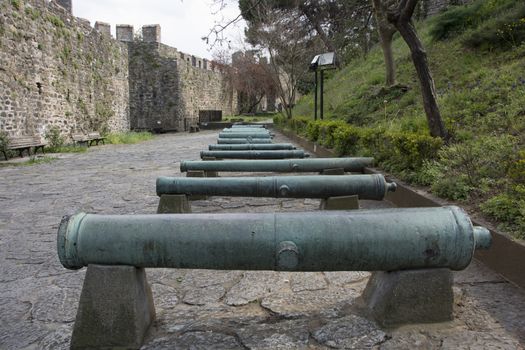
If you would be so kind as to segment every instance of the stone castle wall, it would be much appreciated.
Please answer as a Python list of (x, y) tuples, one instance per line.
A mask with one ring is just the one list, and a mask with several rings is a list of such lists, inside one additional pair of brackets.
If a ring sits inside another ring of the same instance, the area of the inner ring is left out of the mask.
[(130, 65), (130, 116), (132, 129), (156, 129), (166, 131), (183, 131), (199, 121), (199, 110), (222, 110), (224, 115), (230, 115), (235, 112), (236, 98), (231, 86), (223, 74), (206, 60), (182, 53), (176, 49), (155, 41), (160, 37), (160, 32), (147, 34), (144, 30), (143, 35), (145, 42), (137, 42), (129, 43)]
[(134, 129), (181, 131), (198, 122), (199, 109), (222, 110), (225, 115), (232, 114), (236, 105), (235, 95), (221, 72), (213, 68), (211, 62), (179, 52), (174, 48), (161, 44), (160, 25), (143, 26), (143, 41), (134, 40), (133, 26), (117, 25), (117, 40), (112, 38), (109, 24), (98, 21), (92, 29), (88, 21), (77, 18), (71, 14), (72, 0), (10, 0), (0, 2), (0, 131), (5, 131), (11, 136), (33, 135), (38, 134), (44, 136), (51, 127), (58, 127), (64, 136), (69, 137), (72, 133), (96, 131), (104, 132), (116, 132)]
[[(86, 132), (97, 130), (102, 132), (129, 130), (129, 110), (128, 59), (127, 46), (92, 28), (88, 22), (75, 17), (65, 8), (55, 3), (44, 0), (21, 0), (17, 1), (0, 1), (0, 131), (5, 131), (11, 136), (40, 134), (42, 136), (53, 126), (58, 127), (66, 137), (75, 132)], [(67, 6), (68, 1), (60, 1)]]

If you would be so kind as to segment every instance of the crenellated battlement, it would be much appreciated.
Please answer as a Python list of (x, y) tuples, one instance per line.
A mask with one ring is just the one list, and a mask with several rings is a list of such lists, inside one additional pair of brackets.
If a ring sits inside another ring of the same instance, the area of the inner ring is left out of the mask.
[[(68, 138), (75, 133), (122, 131), (133, 129), (184, 131), (199, 121), (199, 110), (222, 110), (225, 115), (233, 114), (237, 108), (237, 95), (219, 65), (210, 60), (182, 52), (161, 42), (161, 26), (157, 24), (145, 25), (139, 28), (140, 36), (136, 33), (133, 24), (117, 24), (113, 36), (111, 23), (97, 21), (92, 25), (88, 20), (72, 16), (72, 0), (24, 0), (22, 7), (13, 1), (0, 2), (0, 12), (6, 21), (21, 24), (16, 31), (9, 28), (0, 33), (0, 46), (8, 48), (0, 51), (0, 60), (8, 63), (4, 71), (0, 71), (0, 91), (7, 91), (0, 95), (0, 130), (12, 135), (30, 135), (37, 134), (43, 137), (50, 128), (58, 128), (64, 137)], [(22, 52), (38, 58), (27, 63), (20, 66)], [(17, 40), (22, 36), (26, 36), (24, 28), (31, 28), (27, 35), (32, 40)]]

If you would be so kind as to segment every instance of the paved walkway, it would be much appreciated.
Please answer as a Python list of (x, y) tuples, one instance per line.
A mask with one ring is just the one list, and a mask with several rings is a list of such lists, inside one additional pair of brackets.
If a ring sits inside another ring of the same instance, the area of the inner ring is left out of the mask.
[[(255, 272), (159, 269), (146, 271), (155, 296), (157, 320), (146, 341), (145, 349), (323, 349), (327, 348), (422, 349), (522, 349), (525, 343), (525, 294), (479, 264), (474, 263), (467, 270), (455, 274), (455, 321), (434, 325), (418, 325), (386, 330), (361, 317), (356, 302), (370, 274), (361, 272), (319, 273)], [(182, 159), (197, 159), (199, 151), (215, 141), (216, 133), (207, 131), (195, 134), (162, 135), (151, 141), (136, 145), (112, 145), (95, 147), (85, 154), (69, 154), (54, 162), (27, 167), (3, 167), (0, 172), (0, 349), (67, 349), (85, 270), (69, 272), (59, 264), (56, 253), (56, 232), (61, 216), (82, 211), (94, 213), (119, 214), (155, 213), (158, 200), (155, 194), (155, 178), (162, 175), (179, 175), (178, 162)], [(257, 212), (317, 210), (318, 200), (288, 200), (232, 198), (213, 198), (209, 201), (193, 201), (193, 212)], [(385, 206), (389, 203), (365, 202), (366, 206)]]

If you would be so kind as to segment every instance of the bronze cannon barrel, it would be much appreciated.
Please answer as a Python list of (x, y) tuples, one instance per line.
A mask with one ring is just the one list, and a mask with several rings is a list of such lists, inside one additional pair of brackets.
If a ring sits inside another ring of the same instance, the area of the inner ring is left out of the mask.
[(81, 213), (63, 219), (58, 230), (57, 240), (58, 256), (63, 266), (70, 269), (77, 269), (90, 264), (111, 265), (126, 265), (149, 268), (165, 267), (179, 268), (231, 270), (345, 271), (392, 271), (405, 269), (438, 268), (463, 269), (470, 264), (475, 248), (489, 248), (491, 241), (489, 230), (481, 227), (474, 227), (466, 213), (457, 207), (436, 207), (432, 208), (387, 209), (338, 212), (207, 214), (98, 215)]
[(373, 164), (374, 158), (356, 158), (321, 158), (299, 159), (271, 160), (241, 160), (205, 161), (181, 161), (180, 166), (181, 173), (191, 170), (213, 171), (226, 172), (319, 172), (328, 169), (342, 169), (346, 172), (362, 172), (364, 168)]
[(271, 144), (272, 140), (269, 138), (255, 138), (250, 137), (246, 138), (220, 138), (217, 140), (217, 144)]
[(303, 150), (250, 150), (246, 151), (201, 151), (200, 154), (201, 158), (208, 157), (212, 158), (229, 159), (277, 159), (298, 158), (302, 158), (309, 157), (309, 154), (304, 152)]
[(219, 150), (223, 151), (232, 150), (293, 150), (297, 148), (294, 145), (289, 143), (274, 143), (270, 144), (225, 144), (209, 145), (208, 147), (210, 151)]
[(233, 128), (241, 128), (239, 129), (246, 128), (259, 128), (264, 129), (265, 127), (265, 125), (257, 124), (234, 124), (230, 127)]
[(221, 131), (223, 132), (240, 133), (259, 133), (270, 134), (270, 131), (266, 129), (262, 128), (225, 128)]
[(220, 132), (219, 134), (219, 138), (260, 138), (265, 139), (265, 138), (269, 139), (273, 137), (269, 133), (253, 132)]
[(158, 196), (170, 194), (251, 197), (296, 198), (326, 198), (340, 196), (358, 195), (359, 199), (382, 200), (388, 191), (395, 191), (396, 183), (387, 183), (383, 175), (375, 174), (373, 175), (348, 175), (334, 176), (324, 175), (257, 177), (232, 177), (210, 178), (166, 177), (158, 177), (156, 183), (156, 191)]

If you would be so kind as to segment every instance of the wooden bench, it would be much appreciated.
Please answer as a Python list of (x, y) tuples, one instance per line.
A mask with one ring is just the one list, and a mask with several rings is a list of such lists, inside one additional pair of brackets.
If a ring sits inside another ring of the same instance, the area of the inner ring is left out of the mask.
[(75, 144), (79, 145), (86, 144), (86, 146), (89, 146), (89, 140), (86, 135), (85, 135), (81, 133), (74, 133), (76, 134), (72, 134), (71, 137), (74, 143)]
[(96, 145), (99, 145), (99, 142), (102, 142), (104, 144), (105, 144), (105, 140), (106, 138), (101, 136), (99, 132), (90, 132), (92, 133), (88, 133), (88, 146), (90, 146), (94, 144), (92, 143), (96, 143)]
[(105, 144), (105, 140), (106, 138), (101, 136), (99, 132), (91, 132), (86, 135), (79, 133), (72, 134), (71, 137), (74, 143), (80, 145), (85, 144), (89, 147), (93, 145), (94, 142), (97, 146), (101, 141), (104, 145)]
[(23, 153), (26, 149), (29, 155), (31, 155), (31, 148), (34, 148), (34, 153), (35, 155), (40, 148), (44, 155), (44, 147), (48, 144), (41, 140), (40, 136), (20, 136), (16, 137), (9, 137), (7, 145), (2, 145), (1, 150), (4, 155), (6, 160), (8, 160), (7, 150), (16, 150), (19, 152), (19, 156), (23, 158)]

